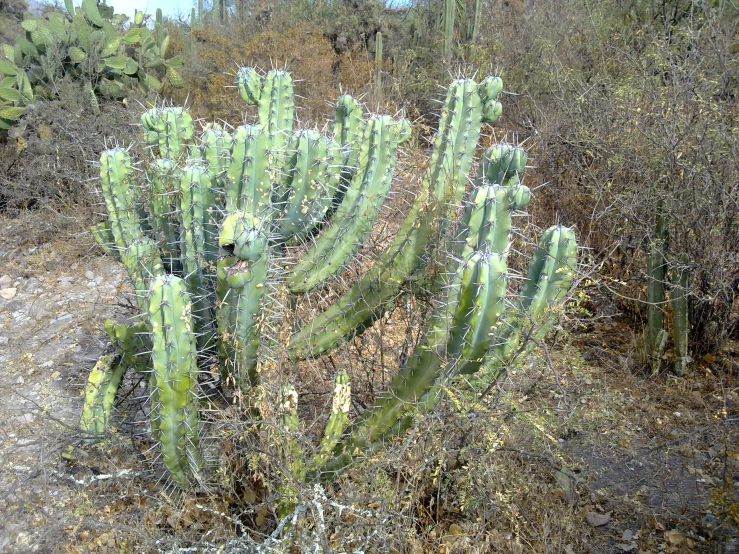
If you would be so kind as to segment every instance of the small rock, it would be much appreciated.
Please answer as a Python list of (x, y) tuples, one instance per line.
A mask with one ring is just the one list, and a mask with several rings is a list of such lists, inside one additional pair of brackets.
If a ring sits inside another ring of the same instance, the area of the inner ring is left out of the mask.
[(12, 284), (12, 278), (7, 274), (0, 277), (0, 289), (9, 288)]
[(463, 533), (463, 530), (461, 526), (455, 523), (453, 523), (449, 526), (448, 533), (452, 535), (459, 535)]
[(3, 346), (8, 344), (9, 343), (9, 339), (8, 337), (0, 336), (0, 346)]
[(34, 317), (37, 321), (40, 320), (45, 317), (48, 316), (49, 312), (44, 308), (42, 307), (38, 307), (34, 312)]
[(95, 278), (95, 274), (91, 271), (90, 270), (86, 271), (84, 275), (88, 280), (92, 280)]
[(35, 418), (32, 413), (27, 413), (22, 415), (10, 418), (10, 423), (16, 425), (29, 424), (33, 422)]
[(96, 276), (94, 279), (95, 284), (99, 286), (100, 285), (103, 283), (103, 277), (101, 276)]
[(16, 384), (21, 385), (23, 385), (24, 384), (24, 380), (22, 376), (19, 376), (16, 380)]
[(589, 525), (593, 527), (599, 527), (607, 524), (610, 520), (610, 514), (601, 514), (594, 512), (587, 512), (586, 515), (586, 519)]
[(0, 297), (1, 297), (6, 300), (11, 300), (15, 297), (17, 290), (17, 288), (13, 287), (9, 288), (6, 288), (0, 289)]

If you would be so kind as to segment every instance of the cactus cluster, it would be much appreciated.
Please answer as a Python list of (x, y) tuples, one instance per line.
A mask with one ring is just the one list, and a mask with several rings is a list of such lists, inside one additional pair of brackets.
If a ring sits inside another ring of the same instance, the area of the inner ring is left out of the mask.
[[(108, 323), (107, 327), (117, 353), (104, 355), (90, 376), (81, 423), (87, 440), (95, 442), (109, 420), (116, 386), (127, 366), (148, 372), (152, 403), (150, 427), (174, 483), (185, 488), (202, 482), (205, 474), (200, 433), (197, 373), (218, 365), (226, 385), (257, 417), (269, 367), (262, 355), (271, 348), (269, 318), (292, 316), (285, 298), (319, 294), (351, 262), (379, 216), (392, 182), (400, 145), (411, 135), (407, 120), (365, 113), (355, 99), (345, 94), (336, 101), (333, 134), (293, 129), (294, 110), (292, 81), (288, 73), (276, 69), (263, 76), (251, 68), (240, 68), (235, 79), (242, 100), (258, 108), (259, 122), (229, 130), (209, 124), (196, 139), (191, 117), (181, 108), (156, 107), (144, 113), (141, 122), (151, 156), (138, 183), (127, 151), (117, 148), (103, 152), (99, 172), (109, 220), (92, 228), (97, 241), (128, 268), (143, 318), (134, 325)], [(530, 328), (543, 337), (554, 319), (553, 311), (570, 287), (576, 263), (576, 242), (572, 230), (558, 226), (545, 231), (517, 299), (507, 302), (508, 258), (513, 230), (511, 214), (527, 205), (532, 194), (519, 180), (527, 161), (524, 150), (504, 143), (486, 149), (469, 192), (464, 196), (483, 122), (493, 123), (500, 115), (501, 79), (490, 77), (479, 83), (463, 78), (452, 83), (445, 100), (430, 162), (415, 200), (397, 234), (362, 278), (320, 315), (294, 331), (280, 356), (295, 360), (321, 356), (369, 327), (422, 278), (436, 297), (417, 348), (373, 406), (351, 421), (349, 376), (343, 370), (337, 375), (331, 412), (314, 455), (308, 459), (298, 441), (297, 394), (290, 384), (280, 387), (276, 425), (282, 457), (293, 482), (329, 479), (361, 454), (373, 451), (412, 424), (414, 414), (438, 403), (441, 385), (459, 375), (476, 373), (494, 378), (504, 370), (512, 352), (525, 348)], [(456, 225), (451, 216), (461, 202), (465, 209)], [(281, 511), (290, 510), (290, 500), (281, 503)]]
[(117, 98), (124, 96), (132, 87), (147, 92), (160, 90), (164, 77), (175, 87), (182, 86), (182, 80), (177, 70), (182, 64), (180, 56), (168, 57), (169, 34), (162, 21), (161, 10), (157, 10), (156, 23), (153, 31), (146, 27), (143, 12), (137, 12), (133, 22), (127, 26), (127, 16), (114, 13), (112, 7), (94, 0), (83, 0), (77, 8), (70, 0), (65, 0), (66, 14), (61, 11), (50, 11), (43, 16), (26, 15), (21, 25), (26, 34), (13, 45), (2, 44), (2, 53), (5, 59), (0, 59), (0, 130), (7, 130), (22, 116), (25, 107), (33, 98), (33, 87), (38, 87), (42, 95), (53, 96), (62, 78), (70, 78), (80, 83), (93, 110), (97, 110), (96, 94)]

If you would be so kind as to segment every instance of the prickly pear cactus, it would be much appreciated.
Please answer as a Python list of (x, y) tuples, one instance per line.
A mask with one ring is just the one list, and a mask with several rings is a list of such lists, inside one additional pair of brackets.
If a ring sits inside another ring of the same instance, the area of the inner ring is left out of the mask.
[[(252, 417), (264, 414), (264, 398), (275, 399), (265, 414), (276, 418), (268, 431), (279, 435), (277, 456), (287, 470), (277, 511), (288, 514), (294, 503), (294, 483), (328, 479), (410, 426), (416, 413), (431, 409), (441, 398), (442, 385), (462, 374), (477, 374), (493, 380), (505, 369), (511, 354), (525, 348), (531, 324), (536, 324), (536, 339), (543, 338), (571, 284), (576, 264), (576, 242), (572, 230), (558, 226), (545, 231), (517, 300), (507, 300), (509, 253), (514, 232), (512, 214), (528, 205), (532, 193), (520, 180), (528, 158), (522, 149), (506, 144), (494, 145), (484, 152), (469, 192), (465, 196), (483, 123), (492, 123), (501, 116), (500, 78), (454, 80), (446, 95), (432, 154), (418, 194), (394, 238), (360, 279), (326, 309), (304, 325), (296, 325), (294, 307), (301, 302), (312, 304), (326, 285), (345, 278), (345, 270), (380, 216), (403, 145), (412, 132), (408, 121), (384, 115), (365, 115), (359, 103), (347, 94), (337, 100), (332, 135), (294, 127), (293, 83), (288, 73), (276, 70), (263, 75), (252, 68), (240, 68), (235, 79), (240, 97), (258, 110), (258, 122), (231, 131), (209, 124), (197, 138), (191, 116), (181, 108), (153, 107), (140, 119), (151, 156), (141, 179), (126, 149), (107, 150), (101, 157), (101, 185), (109, 219), (92, 227), (97, 242), (127, 268), (136, 289), (139, 308), (145, 316), (134, 325), (108, 324), (109, 334), (118, 351), (102, 358), (91, 374), (82, 419), (89, 441), (97, 440), (110, 420), (115, 391), (127, 367), (148, 373), (152, 404), (151, 431), (174, 484), (183, 488), (205, 485), (208, 477), (201, 446), (204, 426), (198, 413), (207, 403), (198, 386), (198, 375), (218, 367), (228, 394)], [(277, 363), (283, 372), (298, 360), (321, 356), (367, 329), (422, 278), (435, 296), (418, 345), (387, 388), (365, 412), (351, 418), (349, 374), (338, 371), (330, 414), (312, 456), (301, 445), (296, 391), (290, 383), (270, 382)], [(278, 333), (285, 327), (294, 330), (289, 338)]]

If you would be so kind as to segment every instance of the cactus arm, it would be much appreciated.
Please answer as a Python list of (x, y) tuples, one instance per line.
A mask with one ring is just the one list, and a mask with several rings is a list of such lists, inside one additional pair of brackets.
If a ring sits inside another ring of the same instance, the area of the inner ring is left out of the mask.
[(503, 83), (500, 77), (496, 76), (487, 76), (480, 84), (480, 94), (483, 105), (482, 120), (487, 123), (496, 123), (502, 114), (502, 105), (498, 100), (503, 87)]
[(300, 243), (323, 219), (330, 207), (339, 184), (339, 147), (335, 142), (325, 139), (316, 131), (297, 132), (291, 141), (289, 161), (283, 175), (279, 189), (275, 191), (276, 200), (274, 204), (278, 213), (278, 231), (280, 241), (295, 244)]
[(85, 396), (80, 419), (80, 427), (85, 443), (94, 444), (101, 440), (110, 420), (116, 393), (127, 366), (121, 363), (121, 356), (115, 352), (111, 352), (100, 357), (90, 373), (85, 390)]
[[(442, 379), (452, 378), (459, 371), (460, 361), (469, 361), (467, 355), (478, 356), (487, 349), (490, 341), (489, 333), (503, 311), (507, 281), (505, 261), (501, 255), (476, 252), (459, 268), (448, 290), (446, 300), (433, 311), (431, 328), (426, 340), (417, 346), (407, 365), (402, 368), (373, 407), (364, 412), (352, 427), (349, 438), (335, 450), (337, 457), (326, 466), (329, 471), (335, 471), (349, 464), (357, 452), (371, 452), (380, 446), (383, 438), (392, 429), (393, 433), (408, 427), (413, 418), (404, 418), (408, 411), (420, 406), (429, 409), (438, 401), (438, 394), (433, 390)], [(479, 308), (485, 308), (485, 314), (478, 313)]]
[(139, 195), (132, 163), (127, 151), (121, 148), (115, 148), (102, 152), (100, 159), (100, 182), (111, 225), (111, 230), (117, 247), (121, 250), (125, 249), (135, 240), (143, 239), (143, 233), (139, 224), (136, 212), (136, 204)]
[(270, 152), (271, 144), (269, 137), (265, 130), (257, 126), (246, 125), (238, 127), (233, 135), (233, 143), (231, 149), (231, 159), (227, 171), (226, 212), (230, 213), (243, 210), (260, 215), (267, 215), (270, 209), (270, 198), (273, 181), (271, 166), (272, 161)]
[(126, 249), (121, 252), (121, 260), (127, 269), (129, 276), (133, 282), (134, 288), (137, 294), (137, 304), (143, 312), (146, 308), (146, 296), (144, 293), (148, 288), (151, 279), (164, 273), (164, 267), (156, 243), (148, 237), (134, 240)]
[(225, 185), (226, 175), (230, 160), (230, 151), (232, 143), (232, 136), (226, 131), (218, 125), (208, 125), (203, 132), (200, 138), (200, 149), (202, 158), (207, 162), (209, 171), (219, 185)]
[(649, 364), (653, 375), (658, 373), (667, 336), (664, 326), (663, 317), (663, 304), (665, 300), (667, 232), (662, 203), (660, 202), (657, 211), (654, 241), (647, 259), (647, 306), (648, 318), (645, 336)]
[(674, 343), (675, 361), (674, 370), (677, 375), (684, 375), (686, 371), (688, 360), (689, 311), (688, 302), (689, 270), (688, 264), (689, 260), (687, 254), (681, 254), (678, 258), (677, 277), (671, 287), (671, 300), (673, 311), (673, 321)]
[(262, 89), (262, 79), (259, 74), (254, 68), (248, 67), (240, 67), (236, 74), (236, 84), (241, 98), (249, 105), (258, 105), (260, 100)]
[(550, 310), (564, 298), (571, 285), (577, 262), (577, 243), (573, 230), (560, 226), (553, 226), (545, 231), (533, 255), (527, 275), (516, 303), (507, 312), (503, 320), (496, 330), (491, 350), (485, 360), (485, 372), (499, 374), (501, 366), (506, 366), (512, 354), (519, 348), (521, 341), (521, 334), (527, 326), (546, 327), (546, 317)]
[(427, 192), (421, 191), (398, 233), (380, 259), (367, 273), (364, 277), (324, 312), (291, 336), (288, 346), (288, 354), (291, 359), (305, 359), (319, 356), (331, 350), (340, 342), (362, 332), (384, 313), (385, 306), (395, 299), (408, 276), (423, 263), (424, 246), (432, 229)]
[(142, 114), (140, 121), (144, 131), (145, 142), (151, 147), (152, 153), (157, 154), (161, 157), (176, 160), (185, 152), (187, 144), (194, 137), (194, 128), (192, 118), (188, 111), (180, 107), (155, 108), (148, 110)]
[(180, 233), (183, 271), (192, 303), (192, 313), (194, 320), (194, 328), (197, 338), (198, 350), (203, 352), (209, 349), (215, 339), (215, 331), (212, 313), (213, 309), (210, 293), (215, 277), (215, 261), (216, 255), (215, 240), (217, 225), (215, 221), (216, 211), (212, 177), (203, 164), (191, 163), (183, 167), (180, 179)]
[(113, 320), (106, 320), (105, 327), (107, 333), (116, 351), (121, 357), (119, 364), (128, 368), (132, 368), (139, 372), (143, 373), (147, 371), (147, 367), (145, 361), (145, 353), (149, 352), (151, 348), (149, 337), (148, 328), (145, 321), (139, 321), (133, 324), (118, 323)]
[(110, 221), (104, 221), (90, 227), (90, 230), (96, 243), (101, 247), (106, 254), (116, 260), (120, 261), (120, 256), (118, 251), (116, 250), (115, 239), (113, 235)]
[(333, 395), (331, 412), (325, 426), (319, 447), (319, 451), (316, 455), (311, 466), (311, 473), (314, 474), (320, 471), (333, 454), (333, 452), (341, 437), (348, 422), (351, 397), (351, 391), (348, 374), (345, 372), (340, 372), (335, 379), (335, 386)]
[(174, 206), (176, 196), (174, 183), (179, 180), (179, 170), (172, 160), (157, 158), (150, 163), (147, 169), (148, 195), (148, 222), (155, 238), (161, 249), (163, 261), (171, 274), (181, 270), (180, 262), (179, 239), (174, 214)]
[(153, 280), (149, 289), (148, 300), (149, 325), (152, 333), (152, 347), (151, 360), (153, 372), (151, 381), (152, 397), (151, 420), (155, 438), (159, 444), (163, 460), (175, 483), (182, 488), (189, 488), (202, 479), (203, 461), (199, 446), (200, 436), (196, 374), (197, 370), (196, 361), (197, 353), (191, 314), (191, 304), (186, 285), (182, 279), (171, 275), (164, 275)]
[(291, 292), (306, 292), (317, 287), (329, 277), (337, 273), (349, 260), (371, 229), (379, 214), (382, 204), (391, 184), (397, 158), (397, 150), (400, 142), (402, 122), (398, 122), (387, 116), (375, 116), (369, 120), (365, 129), (359, 163), (361, 169), (356, 174), (330, 224), (294, 268), (286, 281)]
[(292, 78), (289, 73), (279, 70), (271, 70), (265, 78), (259, 101), (259, 124), (264, 128), (268, 135), (271, 148), (270, 153), (274, 160), (279, 160), (285, 149), (293, 123), (294, 115), (294, 98)]
[(217, 320), (221, 329), (219, 351), (226, 356), (224, 371), (240, 390), (246, 391), (258, 384), (257, 362), (260, 343), (260, 324), (268, 265), (267, 235), (263, 230), (264, 221), (247, 213), (235, 213), (225, 217), (219, 239), (219, 245), (234, 253), (235, 257), (220, 261), (217, 288), (218, 307)]

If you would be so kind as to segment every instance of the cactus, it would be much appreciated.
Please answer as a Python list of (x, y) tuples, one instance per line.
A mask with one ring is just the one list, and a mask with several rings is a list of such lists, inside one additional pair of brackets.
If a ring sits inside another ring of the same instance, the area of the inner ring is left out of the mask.
[(200, 425), (198, 417), (198, 399), (195, 393), (197, 350), (191, 315), (191, 304), (186, 284), (178, 276), (166, 275), (153, 279), (147, 293), (149, 324), (152, 339), (151, 418), (152, 433), (159, 445), (162, 458), (173, 480), (178, 486), (187, 488), (202, 480), (203, 462), (199, 447), (200, 435)]
[(179, 107), (168, 108), (164, 107), (148, 109), (141, 117), (141, 123), (144, 130), (145, 141), (161, 158), (177, 159), (184, 151), (188, 141), (194, 137), (193, 119), (187, 111)]
[(689, 260), (687, 254), (678, 255), (678, 265), (675, 270), (676, 275), (671, 285), (670, 293), (673, 312), (673, 332), (675, 359), (674, 372), (680, 376), (685, 374), (689, 359), (688, 348), (689, 322), (688, 296), (689, 270), (688, 264)]
[(327, 310), (291, 337), (287, 350), (291, 358), (300, 359), (319, 356), (333, 349), (342, 341), (362, 332), (373, 324), (386, 310), (389, 302), (396, 297), (400, 289), (433, 254), (432, 236), (437, 232), (436, 222), (448, 218), (449, 203), (458, 203), (461, 199), (472, 162), (472, 156), (479, 137), (483, 113), (497, 99), (485, 88), (486, 100), (481, 99), (477, 84), (470, 80), (458, 80), (451, 84), (444, 104), (429, 166), (423, 178), (421, 191), (395, 238), (376, 263), (364, 277)]
[(15, 48), (6, 45), (3, 52), (6, 60), (0, 60), (0, 72), (3, 76), (0, 88), (0, 130), (8, 130), (22, 115), (26, 104), (33, 99), (35, 89), (47, 96), (57, 96), (62, 79), (78, 82), (92, 110), (99, 109), (97, 95), (120, 98), (133, 88), (145, 92), (162, 87), (161, 79), (167, 78), (172, 86), (182, 86), (182, 80), (177, 71), (183, 62), (181, 56), (167, 57), (168, 33), (159, 19), (154, 34), (143, 25), (144, 15), (137, 11), (132, 25), (125, 26), (126, 17), (114, 14), (112, 7), (89, 0), (85, 0), (76, 9), (70, 2), (66, 7), (69, 17), (59, 11), (50, 11), (41, 16), (26, 15), (21, 25), (26, 34), (17, 40)]
[(329, 226), (288, 276), (288, 286), (292, 292), (305, 292), (316, 288), (330, 276), (337, 273), (351, 258), (359, 244), (361, 244), (377, 219), (382, 204), (389, 189), (396, 162), (398, 145), (409, 137), (409, 130), (402, 122), (398, 122), (388, 116), (373, 116), (366, 123), (358, 159), (359, 170), (355, 175)]
[[(101, 361), (90, 382), (114, 384), (113, 371), (150, 368), (152, 431), (173, 482), (183, 488), (205, 484), (206, 473), (200, 447), (198, 368), (218, 362), (225, 383), (251, 415), (258, 417), (270, 390), (264, 378), (274, 365), (264, 354), (282, 345), (270, 318), (284, 316), (298, 301), (290, 293), (307, 295), (348, 264), (376, 221), (390, 187), (400, 145), (411, 134), (408, 122), (381, 115), (364, 116), (358, 102), (346, 94), (337, 100), (332, 137), (312, 130), (293, 130), (292, 79), (282, 70), (264, 75), (244, 67), (235, 74), (240, 97), (258, 110), (259, 124), (239, 126), (232, 135), (210, 124), (196, 141), (191, 117), (181, 108), (151, 108), (141, 118), (151, 156), (141, 191), (127, 151), (113, 148), (101, 155), (101, 183), (109, 220), (93, 227), (98, 241), (124, 263), (139, 294), (137, 300), (148, 320), (131, 325), (109, 323), (108, 332), (119, 354)], [(278, 512), (285, 516), (295, 504), (297, 482), (327, 479), (410, 426), (416, 413), (431, 409), (442, 397), (443, 386), (459, 375), (486, 372), (493, 379), (497, 367), (526, 345), (528, 323), (541, 324), (537, 336), (541, 339), (572, 280), (576, 249), (573, 231), (559, 226), (547, 231), (535, 253), (518, 301), (506, 304), (508, 273), (506, 258), (511, 246), (513, 212), (526, 206), (532, 194), (521, 182), (527, 154), (513, 145), (495, 145), (484, 152), (456, 229), (450, 216), (464, 196), (482, 124), (500, 118), (502, 81), (489, 77), (479, 84), (467, 79), (456, 80), (448, 91), (431, 157), (418, 194), (397, 235), (361, 279), (323, 313), (296, 331), (276, 359), (298, 359), (322, 355), (372, 325), (400, 294), (422, 282), (435, 298), (417, 346), (384, 393), (353, 423), (349, 421), (350, 391), (348, 374), (338, 372), (330, 414), (312, 456), (307, 455), (298, 439), (297, 391), (289, 384), (280, 387), (276, 400), (278, 448), (287, 478), (279, 488)], [(108, 421), (115, 385), (91, 390), (81, 424), (99, 437)]]
[(117, 352), (110, 352), (101, 356), (91, 371), (86, 385), (84, 402), (80, 418), (80, 428), (84, 440), (89, 443), (93, 443), (99, 441), (108, 426), (117, 390), (123, 375), (127, 367), (119, 362), (121, 357)]
[(448, 62), (450, 60), (452, 53), (454, 29), (456, 10), (456, 0), (443, 0), (442, 27), (443, 51), (443, 59)]
[(381, 32), (378, 32), (375, 37), (374, 73), (375, 81), (374, 85), (375, 91), (375, 98), (378, 103), (381, 103), (383, 98), (382, 89), (382, 69), (383, 47), (383, 37)]
[(647, 260), (647, 303), (648, 319), (644, 337), (647, 353), (648, 364), (653, 376), (659, 372), (661, 361), (668, 335), (663, 325), (663, 305), (665, 301), (665, 285), (667, 274), (666, 259), (668, 232), (663, 212), (663, 203), (659, 202), (657, 210), (654, 239)]

